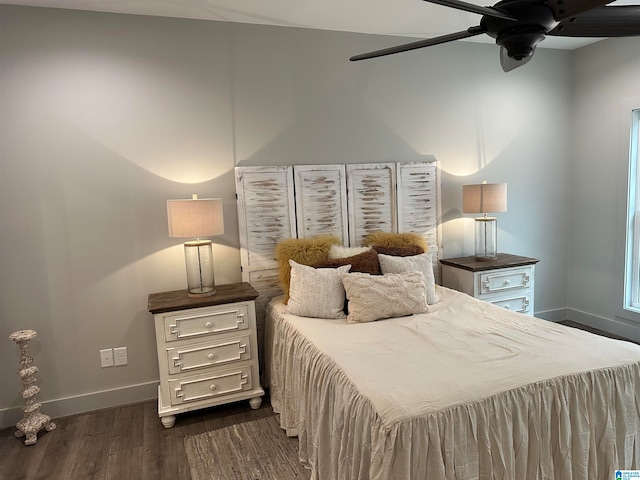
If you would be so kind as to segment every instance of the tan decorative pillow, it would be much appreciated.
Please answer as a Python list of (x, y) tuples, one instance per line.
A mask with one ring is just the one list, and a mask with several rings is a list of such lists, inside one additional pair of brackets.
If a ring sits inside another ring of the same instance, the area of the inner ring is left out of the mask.
[(378, 259), (378, 254), (373, 249), (369, 249), (366, 251), (359, 254), (344, 258), (338, 258), (334, 259), (330, 258), (314, 266), (318, 268), (335, 268), (344, 265), (351, 265), (351, 272), (359, 272), (377, 275), (381, 274), (380, 265)]
[(366, 246), (374, 246), (372, 245), (387, 247), (403, 247), (411, 245), (421, 247), (423, 253), (428, 251), (428, 246), (426, 241), (422, 235), (410, 232), (405, 233), (375, 232), (366, 236), (363, 240), (363, 245)]
[(348, 310), (347, 323), (358, 323), (369, 322), (385, 318), (397, 317), (429, 312), (429, 308), (426, 301), (424, 276), (421, 272), (415, 271), (377, 276), (359, 273), (342, 274), (342, 281), (345, 289), (348, 302)]
[(287, 304), (289, 298), (290, 268), (289, 260), (294, 260), (296, 263), (304, 265), (314, 265), (326, 260), (328, 257), (328, 252), (332, 244), (340, 244), (341, 242), (339, 238), (329, 235), (323, 235), (309, 238), (293, 239), (288, 239), (280, 241), (276, 246), (275, 251), (275, 257), (279, 264), (279, 279), (284, 296), (283, 303)]
[(345, 318), (344, 310), (345, 292), (342, 282), (342, 275), (349, 273), (350, 265), (334, 268), (316, 269), (312, 267), (301, 265), (290, 259), (291, 272), (290, 279), (289, 300), (285, 312), (305, 317), (324, 318)]
[(435, 280), (431, 256), (428, 252), (419, 255), (402, 257), (379, 254), (378, 256), (382, 274), (393, 273), (399, 273), (409, 271), (419, 271), (424, 275), (426, 292), (427, 303), (430, 305), (437, 303), (439, 299), (435, 291)]

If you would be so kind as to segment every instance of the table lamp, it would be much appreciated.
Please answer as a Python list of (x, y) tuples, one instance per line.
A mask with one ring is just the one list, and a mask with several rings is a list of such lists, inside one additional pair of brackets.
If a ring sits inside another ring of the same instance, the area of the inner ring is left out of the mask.
[(197, 195), (193, 195), (191, 199), (167, 200), (168, 229), (170, 237), (189, 237), (195, 239), (184, 243), (188, 290), (188, 296), (193, 298), (214, 295), (215, 290), (213, 256), (211, 240), (200, 238), (224, 234), (223, 211), (222, 199), (218, 198), (198, 199)]
[(487, 216), (487, 213), (507, 212), (507, 183), (488, 184), (486, 181), (481, 184), (469, 185), (463, 185), (463, 213), (482, 213), (484, 216), (475, 218), (475, 255), (476, 259), (482, 261), (491, 260), (497, 258), (497, 218)]

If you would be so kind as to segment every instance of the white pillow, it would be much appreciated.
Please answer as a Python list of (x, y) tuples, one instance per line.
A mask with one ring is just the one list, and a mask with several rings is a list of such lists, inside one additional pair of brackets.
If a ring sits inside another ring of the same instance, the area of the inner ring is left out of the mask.
[(435, 279), (433, 271), (433, 266), (430, 253), (425, 253), (417, 255), (404, 257), (400, 257), (378, 254), (381, 270), (383, 274), (392, 273), (399, 273), (413, 270), (422, 272), (425, 279), (427, 304), (432, 305), (436, 303), (440, 300), (435, 291)]
[(336, 268), (315, 268), (299, 264), (292, 260), (288, 260), (291, 267), (290, 286), (289, 293), (290, 297), (285, 312), (305, 317), (324, 318), (345, 318), (344, 310), (345, 294), (341, 276), (349, 272), (351, 265), (347, 265)]
[(371, 275), (363, 273), (352, 273), (342, 275), (342, 281), (345, 288), (348, 301), (348, 312), (347, 323), (358, 323), (375, 321), (379, 319), (397, 317), (429, 312), (429, 308), (426, 301), (424, 275), (416, 270), (397, 274), (377, 275)]
[(363, 253), (370, 251), (372, 247), (347, 247), (339, 245), (333, 244), (329, 250), (328, 257), (331, 259), (339, 259), (346, 258)]

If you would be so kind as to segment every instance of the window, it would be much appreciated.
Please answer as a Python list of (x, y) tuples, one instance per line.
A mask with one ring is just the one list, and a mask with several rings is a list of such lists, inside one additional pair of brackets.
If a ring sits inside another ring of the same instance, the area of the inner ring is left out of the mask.
[(640, 109), (634, 109), (632, 113), (629, 152), (628, 198), (627, 205), (627, 231), (625, 273), (625, 297), (624, 301), (625, 309), (640, 313), (640, 159), (639, 154), (640, 132)]

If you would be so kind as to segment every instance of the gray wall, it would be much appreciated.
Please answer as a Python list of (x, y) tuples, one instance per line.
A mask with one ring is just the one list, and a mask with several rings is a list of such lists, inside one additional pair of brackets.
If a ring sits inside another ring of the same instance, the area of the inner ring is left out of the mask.
[[(442, 168), (443, 253), (445, 257), (473, 254), (473, 219), (461, 214), (461, 186), (472, 181), (509, 182), (509, 211), (499, 215), (499, 250), (538, 258), (536, 296), (538, 315), (553, 318), (565, 315), (569, 228), (571, 79), (570, 52), (540, 49), (531, 63), (506, 75), (500, 70), (496, 45), (460, 42), (357, 64), (346, 61), (351, 55), (406, 41), (397, 38), (263, 26), (6, 6), (0, 6), (0, 240), (0, 385), (0, 425), (13, 424), (19, 412), (17, 350), (7, 337), (14, 329), (35, 328), (39, 334), (33, 346), (46, 413), (54, 416), (154, 397), (158, 376), (152, 319), (146, 311), (147, 293), (184, 288), (186, 282), (181, 242), (167, 236), (165, 200), (197, 194), (224, 198), (225, 235), (214, 238), (217, 283), (240, 281), (237, 221), (233, 167), (255, 165), (413, 161), (436, 157)], [(126, 345), (129, 350), (129, 366), (100, 369), (98, 349)]]
[(573, 127), (571, 182), (571, 208), (568, 297), (568, 316), (581, 322), (640, 340), (640, 316), (623, 311), (623, 277), (627, 176), (629, 165), (629, 131), (632, 107), (640, 108), (640, 38), (611, 39), (577, 50), (572, 57), (573, 101), (572, 123)]

